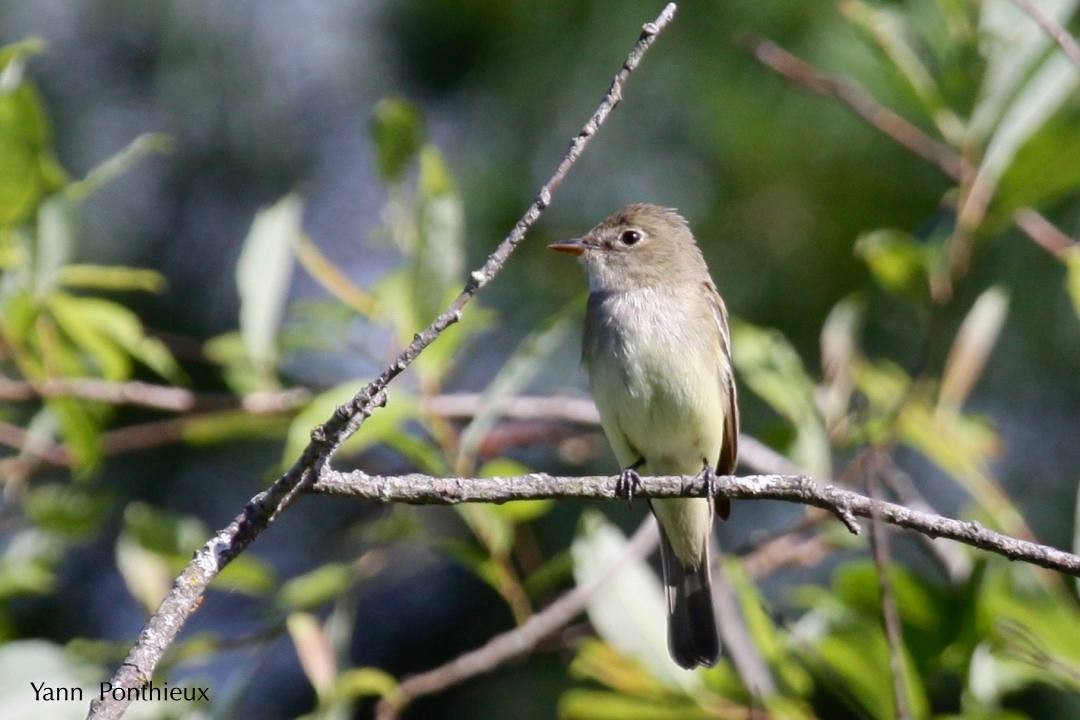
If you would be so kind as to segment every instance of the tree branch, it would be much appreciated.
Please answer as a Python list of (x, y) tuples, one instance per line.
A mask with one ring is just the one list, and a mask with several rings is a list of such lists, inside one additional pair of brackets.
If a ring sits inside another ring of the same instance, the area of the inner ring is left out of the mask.
[(1080, 69), (1080, 48), (1075, 40), (1066, 30), (1034, 3), (1029, 0), (1011, 0), (1017, 6), (1039, 25), (1046, 34), (1057, 43), (1066, 56)]
[[(176, 579), (170, 591), (111, 680), (113, 689), (137, 688), (148, 682), (161, 658), (199, 602), (207, 586), (228, 562), (241, 553), (296, 497), (327, 471), (328, 462), (336, 450), (372, 413), (387, 402), (387, 388), (443, 331), (460, 320), (463, 309), (477, 292), (495, 277), (546, 207), (565, 176), (622, 97), (622, 86), (675, 14), (676, 5), (670, 2), (655, 20), (645, 25), (596, 110), (577, 134), (556, 169), (521, 218), (480, 268), (471, 273), (468, 283), (452, 304), (409, 344), (380, 375), (335, 412), (328, 421), (312, 430), (311, 441), (294, 465), (269, 488), (251, 499), (240, 514), (196, 552), (192, 561)], [(90, 720), (110, 720), (121, 717), (129, 701), (111, 696), (90, 703)]]
[[(840, 101), (867, 123), (913, 154), (936, 166), (953, 181), (961, 182), (972, 174), (972, 168), (957, 151), (932, 137), (914, 124), (882, 104), (851, 80), (824, 72), (787, 51), (772, 41), (754, 36), (747, 36), (741, 41), (760, 63), (795, 85), (819, 95)], [(1059, 258), (1063, 249), (1078, 244), (1032, 207), (1024, 207), (1016, 211), (1014, 218), (1019, 228), (1034, 242)], [(1013, 0), (1019, 4), (1024, 0)]]
[(573, 588), (520, 625), (493, 637), (480, 647), (462, 654), (445, 664), (428, 671), (405, 678), (400, 684), (393, 696), (379, 702), (375, 714), (376, 720), (394, 720), (407, 705), (419, 697), (437, 693), (462, 682), (500, 667), (503, 663), (531, 652), (544, 639), (568, 624), (585, 609), (592, 595), (630, 559), (644, 557), (652, 552), (659, 540), (655, 522), (650, 516), (638, 529), (628, 543), (627, 551), (591, 583)]
[[(897, 504), (872, 500), (864, 495), (830, 485), (821, 485), (805, 475), (748, 475), (715, 477), (716, 497), (744, 500), (769, 499), (808, 505), (831, 511), (852, 533), (859, 534), (858, 517), (870, 518), (875, 511), (882, 521), (935, 537), (944, 537), (1017, 560), (1080, 577), (1080, 556), (1033, 542), (1018, 539), (988, 529), (980, 524), (912, 510)], [(326, 469), (309, 490), (318, 493), (353, 497), (370, 501), (452, 505), (464, 502), (501, 502), (530, 499), (617, 499), (618, 476), (562, 477), (541, 473), (499, 478), (442, 478), (419, 474), (396, 476), (372, 476), (357, 470), (346, 473)], [(636, 495), (643, 498), (704, 497), (708, 495), (707, 481), (696, 476), (643, 477)]]

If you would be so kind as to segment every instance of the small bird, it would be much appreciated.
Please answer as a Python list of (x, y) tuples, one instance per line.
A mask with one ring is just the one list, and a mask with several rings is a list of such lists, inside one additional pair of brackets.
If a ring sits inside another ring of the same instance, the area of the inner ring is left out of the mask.
[[(578, 256), (587, 269), (590, 292), (584, 328), (583, 359), (606, 436), (622, 469), (619, 492), (631, 498), (640, 473), (656, 475), (700, 475), (711, 482), (716, 473), (729, 474), (735, 470), (739, 423), (726, 309), (686, 220), (675, 210), (650, 204), (632, 204), (609, 216), (581, 238), (551, 244), (550, 249)], [(667, 604), (669, 650), (674, 660), (685, 669), (715, 664), (720, 646), (711, 590), (709, 550), (714, 507), (712, 499), (655, 499), (649, 504), (660, 525), (662, 562)], [(720, 501), (719, 514), (726, 519), (730, 509), (728, 501)]]

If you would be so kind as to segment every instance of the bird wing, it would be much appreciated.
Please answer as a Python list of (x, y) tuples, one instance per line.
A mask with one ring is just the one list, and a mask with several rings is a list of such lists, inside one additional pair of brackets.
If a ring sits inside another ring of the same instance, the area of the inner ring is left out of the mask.
[(717, 471), (721, 474), (731, 474), (735, 471), (737, 462), (739, 427), (739, 416), (736, 390), (734, 382), (730, 332), (726, 307), (713, 282), (709, 280), (703, 283), (707, 299), (712, 309), (719, 331), (723, 361), (719, 363), (720, 379), (727, 405), (724, 409), (724, 419), (725, 425), (721, 450)]

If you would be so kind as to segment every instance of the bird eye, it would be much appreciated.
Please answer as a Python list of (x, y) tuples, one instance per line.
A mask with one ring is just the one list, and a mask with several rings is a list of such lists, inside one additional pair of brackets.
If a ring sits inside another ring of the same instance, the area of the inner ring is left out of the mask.
[(620, 238), (620, 242), (625, 245), (631, 246), (639, 242), (642, 237), (641, 233), (635, 230), (628, 230), (623, 232)]

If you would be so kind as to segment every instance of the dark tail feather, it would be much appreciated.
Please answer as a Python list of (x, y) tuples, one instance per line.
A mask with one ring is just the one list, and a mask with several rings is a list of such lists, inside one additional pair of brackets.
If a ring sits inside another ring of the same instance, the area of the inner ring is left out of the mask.
[(713, 605), (707, 544), (699, 567), (686, 567), (676, 556), (661, 525), (660, 529), (662, 562), (668, 609), (668, 630), (669, 650), (673, 658), (680, 666), (689, 669), (699, 666), (712, 666), (717, 661), (719, 654), (719, 635)]

